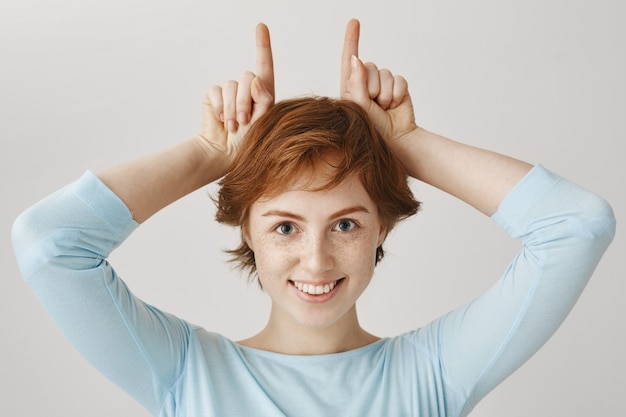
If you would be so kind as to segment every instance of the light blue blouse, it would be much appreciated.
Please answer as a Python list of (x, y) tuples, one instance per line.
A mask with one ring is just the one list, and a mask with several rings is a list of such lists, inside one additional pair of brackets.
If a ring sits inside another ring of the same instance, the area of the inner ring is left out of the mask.
[(315, 356), (291, 356), (242, 347), (220, 335), (205, 330), (146, 304), (131, 293), (105, 258), (137, 227), (126, 205), (91, 172), (30, 208), (16, 220), (13, 230), (14, 245), (22, 275), (71, 342), (97, 369), (139, 401), (155, 416), (378, 416), (466, 416), (478, 401), (535, 353), (560, 325), (573, 306), (614, 235), (615, 219), (609, 205), (601, 198), (537, 166), (507, 196), (492, 219), (524, 245), (500, 279), (487, 293), (418, 330), (343, 353)]

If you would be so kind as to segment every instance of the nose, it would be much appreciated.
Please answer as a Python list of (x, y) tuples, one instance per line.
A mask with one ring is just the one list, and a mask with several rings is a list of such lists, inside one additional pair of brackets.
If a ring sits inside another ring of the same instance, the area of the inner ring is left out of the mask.
[(323, 273), (332, 269), (334, 264), (333, 249), (332, 244), (326, 236), (322, 233), (318, 234), (309, 235), (305, 240), (302, 250), (300, 262), (304, 270), (313, 277), (322, 275)]

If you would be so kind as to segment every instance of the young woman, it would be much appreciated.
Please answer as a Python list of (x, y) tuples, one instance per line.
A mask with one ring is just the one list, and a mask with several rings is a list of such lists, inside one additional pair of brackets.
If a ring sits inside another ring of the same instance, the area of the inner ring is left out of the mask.
[[(479, 400), (529, 358), (551, 336), (573, 306), (614, 234), (615, 221), (610, 207), (604, 200), (545, 170), (505, 156), (464, 145), (429, 132), (416, 125), (406, 80), (358, 59), (359, 25), (355, 20), (348, 24), (342, 61), (341, 92), (344, 101), (321, 98), (299, 99), (275, 104), (272, 56), (267, 27), (257, 27), (257, 73), (244, 73), (239, 81), (210, 89), (204, 103), (203, 125), (199, 135), (166, 151), (96, 174), (89, 173), (26, 211), (16, 221), (12, 235), (22, 274), (70, 340), (94, 366), (143, 404), (155, 416), (318, 416), (322, 415), (423, 416), (466, 416)], [(376, 263), (384, 257), (383, 242), (396, 222), (416, 212), (419, 205), (407, 186), (407, 174), (456, 196), (492, 218), (523, 244), (523, 248), (492, 289), (463, 307), (415, 331), (392, 338), (378, 338), (359, 326), (355, 303), (372, 278)], [(254, 276), (273, 302), (266, 328), (246, 340), (234, 342), (150, 306), (133, 295), (105, 259), (142, 221), (177, 199), (222, 177), (218, 200), (218, 220), (241, 228), (242, 244), (232, 252), (239, 265)]]

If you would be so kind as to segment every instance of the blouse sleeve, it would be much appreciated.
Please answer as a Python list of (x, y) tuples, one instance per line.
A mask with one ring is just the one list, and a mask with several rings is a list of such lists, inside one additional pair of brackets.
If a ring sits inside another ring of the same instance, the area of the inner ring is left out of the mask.
[(445, 380), (465, 401), (465, 410), (469, 411), (490, 391), (530, 358), (556, 331), (576, 302), (615, 233), (615, 219), (611, 208), (605, 200), (549, 172), (540, 166), (535, 166), (514, 188), (504, 200), (492, 218), (513, 237), (521, 241), (522, 247), (500, 279), (491, 289), (465, 306), (450, 313), (418, 332), (418, 343), (426, 344), (438, 359)]
[(93, 174), (88, 172), (78, 180), (46, 198), (20, 215), (13, 225), (12, 237), (19, 267), (24, 278), (71, 343), (101, 372), (144, 405), (153, 414), (157, 413), (168, 391), (180, 374), (183, 364), (190, 330), (186, 323), (143, 302), (134, 296), (106, 260), (112, 250), (124, 241), (138, 226), (124, 203)]

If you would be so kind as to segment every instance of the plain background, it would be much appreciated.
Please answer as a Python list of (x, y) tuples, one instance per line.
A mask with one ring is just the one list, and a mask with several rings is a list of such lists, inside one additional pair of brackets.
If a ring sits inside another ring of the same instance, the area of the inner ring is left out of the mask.
[[(1, 219), (0, 344), (0, 408), (6, 416), (144, 416), (148, 413), (89, 366), (65, 340), (19, 276), (9, 239), (12, 220), (26, 207), (90, 169), (95, 171), (171, 145), (192, 135), (199, 125), (200, 103), (205, 90), (254, 67), (254, 25), (261, 20), (269, 25), (274, 45), (278, 99), (304, 95), (337, 95), (340, 52), (346, 21), (353, 16), (362, 21), (361, 56), (408, 78), (420, 125), (462, 141), (540, 163), (608, 199), (620, 220), (625, 213), (626, 5), (622, 0), (430, 1), (318, 1), (94, 0), (2, 0), (0, 12), (0, 182), (2, 193)], [(393, 231), (386, 245), (388, 256), (377, 269), (374, 281), (359, 303), (362, 325), (380, 336), (391, 336), (418, 327), (481, 293), (498, 278), (519, 246), (493, 223), (464, 204), (415, 181), (411, 187), (424, 203), (422, 212)], [(624, 282), (626, 241), (618, 226), (618, 233), (583, 296), (561, 329), (529, 362), (479, 404), (473, 416), (624, 416), (626, 387)], [(250, 336), (264, 325), (269, 304), (264, 294), (228, 267), (222, 250), (237, 243), (238, 233), (216, 224), (208, 186), (149, 219), (112, 257), (112, 262), (137, 295), (159, 307), (235, 339)]]

